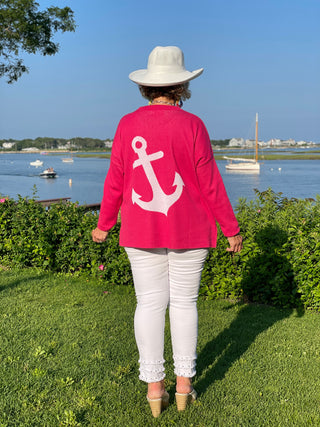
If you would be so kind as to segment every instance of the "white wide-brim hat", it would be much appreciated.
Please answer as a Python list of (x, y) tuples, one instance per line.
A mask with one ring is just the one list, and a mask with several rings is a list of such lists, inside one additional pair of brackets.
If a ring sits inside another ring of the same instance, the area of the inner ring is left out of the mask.
[(203, 68), (190, 72), (185, 69), (184, 56), (180, 48), (173, 46), (165, 46), (167, 47), (158, 46), (153, 49), (149, 56), (148, 61), (147, 69), (138, 70), (130, 73), (129, 78), (134, 82), (142, 86), (161, 87), (166, 86), (170, 86), (185, 83), (197, 77), (202, 74)]

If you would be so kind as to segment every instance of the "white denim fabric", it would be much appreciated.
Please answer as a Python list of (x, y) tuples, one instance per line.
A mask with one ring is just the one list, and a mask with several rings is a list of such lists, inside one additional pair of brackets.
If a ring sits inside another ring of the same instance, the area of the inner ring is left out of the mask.
[(139, 378), (147, 383), (160, 381), (165, 377), (164, 364), (164, 333), (166, 309), (169, 307), (170, 326), (174, 361), (174, 371), (177, 376), (192, 378), (196, 372), (196, 351), (198, 331), (198, 324), (197, 301), (202, 269), (209, 249), (170, 250), (165, 248), (151, 249), (125, 248), (129, 258), (133, 275), (137, 304), (134, 321), (135, 336), (139, 352), (140, 374)]

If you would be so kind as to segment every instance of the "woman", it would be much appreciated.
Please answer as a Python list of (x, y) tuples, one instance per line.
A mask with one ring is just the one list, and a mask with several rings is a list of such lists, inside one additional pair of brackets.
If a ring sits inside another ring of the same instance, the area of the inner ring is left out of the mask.
[(139, 351), (140, 379), (148, 383), (148, 399), (153, 414), (156, 418), (168, 404), (169, 398), (164, 386), (164, 361), (163, 357), (165, 314), (168, 306), (169, 311), (175, 373), (177, 377), (176, 390), (176, 399), (178, 410), (182, 410), (197, 397), (190, 380), (195, 376), (197, 335), (197, 299), (202, 270), (209, 248), (216, 246), (217, 235), (216, 220), (230, 243), (228, 251), (239, 252), (242, 247), (242, 238), (239, 234), (239, 228), (214, 158), (207, 130), (199, 118), (181, 109), (182, 101), (190, 98), (189, 81), (199, 76), (203, 69), (190, 72), (185, 69), (183, 52), (177, 47), (155, 47), (149, 56), (147, 69), (135, 71), (128, 77), (138, 85), (143, 96), (149, 100), (149, 104), (123, 117), (118, 126), (113, 145), (110, 166), (106, 179), (98, 226), (91, 234), (95, 242), (105, 242), (109, 230), (116, 224), (118, 212), (121, 206), (120, 245), (124, 246), (131, 264), (137, 301), (134, 324), (136, 341)]

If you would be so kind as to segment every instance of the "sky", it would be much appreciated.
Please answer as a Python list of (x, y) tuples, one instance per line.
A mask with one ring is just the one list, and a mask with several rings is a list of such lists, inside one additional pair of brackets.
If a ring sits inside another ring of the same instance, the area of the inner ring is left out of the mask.
[(320, 0), (162, 0), (158, 2), (153, 0), (38, 0), (41, 9), (54, 5), (61, 7), (68, 6), (74, 11), (77, 27), (74, 33), (57, 34), (55, 38), (60, 44), (60, 52), (54, 56), (25, 55), (24, 60), (30, 71), (14, 84), (8, 85), (4, 78), (0, 79), (0, 139), (18, 139), (42, 137), (70, 138), (74, 137), (113, 138), (120, 117), (148, 103), (141, 96), (137, 86), (128, 79), (129, 72), (147, 67), (148, 55), (155, 46), (178, 45), (184, 52), (186, 68), (191, 71), (204, 67), (204, 73), (190, 83), (192, 98), (184, 103), (183, 109), (199, 116), (205, 123), (211, 139), (254, 138), (255, 113), (259, 113), (259, 139), (266, 141), (273, 138), (320, 142)]

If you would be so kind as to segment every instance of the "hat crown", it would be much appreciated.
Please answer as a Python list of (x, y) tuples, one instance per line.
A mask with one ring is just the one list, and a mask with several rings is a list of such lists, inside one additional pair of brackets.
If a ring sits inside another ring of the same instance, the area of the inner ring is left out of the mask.
[(160, 46), (155, 47), (149, 55), (148, 62), (148, 70), (156, 72), (181, 72), (185, 71), (184, 57), (183, 53), (179, 47), (173, 46), (168, 46), (164, 47)]
[(136, 70), (129, 74), (129, 78), (136, 83), (143, 86), (150, 86), (159, 87), (170, 86), (179, 84), (183, 84), (199, 76), (203, 72), (203, 68), (192, 71), (191, 72), (185, 69), (184, 59), (184, 55), (181, 49), (175, 46), (156, 46), (151, 52), (148, 58), (148, 62), (147, 69)]

